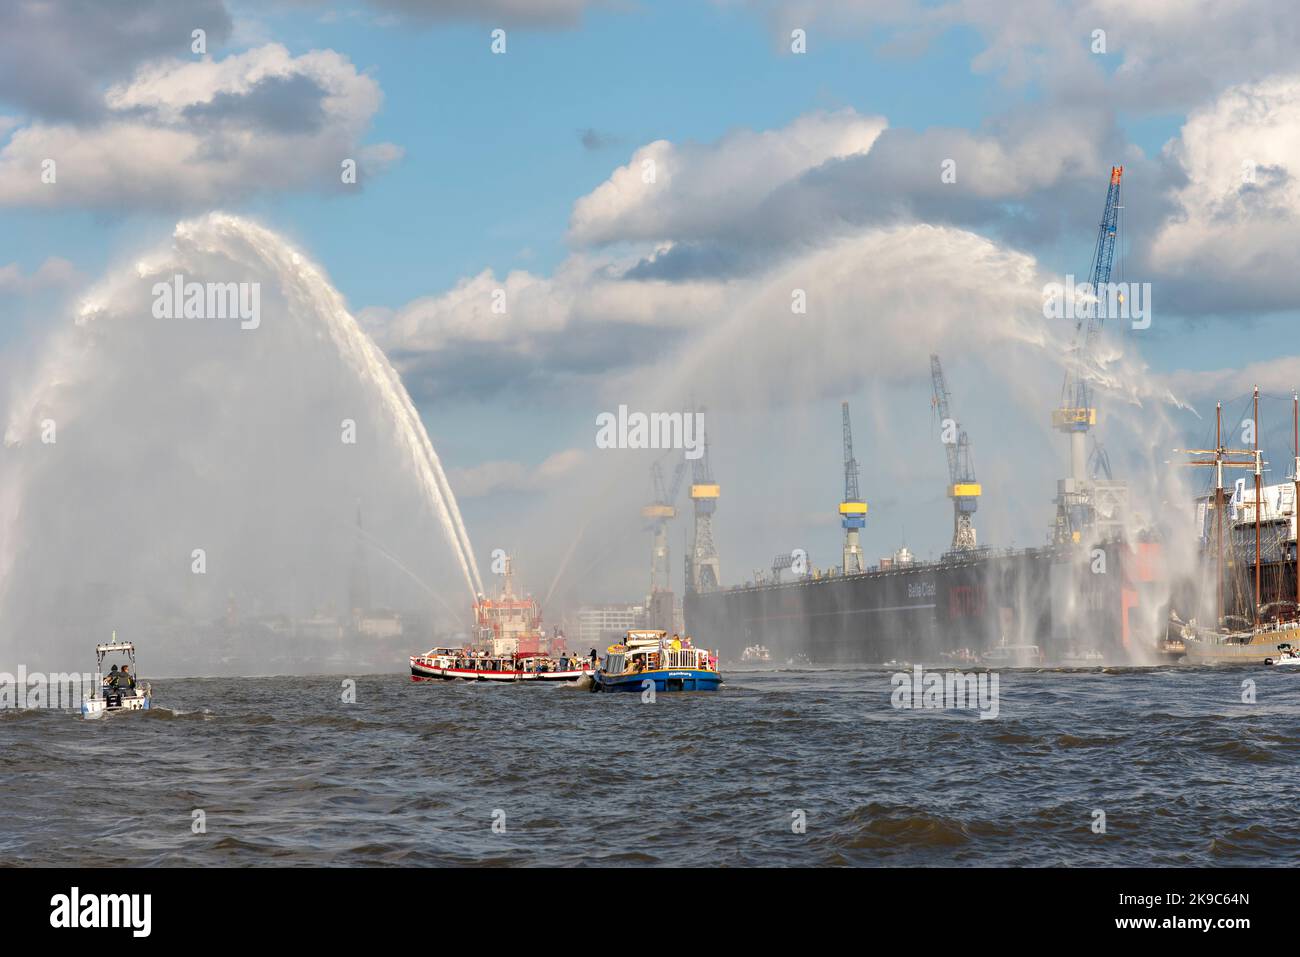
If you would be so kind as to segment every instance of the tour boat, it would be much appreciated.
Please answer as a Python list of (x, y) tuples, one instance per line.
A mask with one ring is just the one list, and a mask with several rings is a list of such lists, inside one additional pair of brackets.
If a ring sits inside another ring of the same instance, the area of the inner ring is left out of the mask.
[(601, 666), (593, 674), (592, 691), (646, 691), (652, 685), (655, 691), (665, 692), (682, 691), (715, 691), (723, 681), (716, 667), (716, 655), (706, 650), (689, 647), (677, 638), (669, 640), (664, 630), (631, 630), (626, 633), (624, 642), (610, 646)]
[[(463, 649), (433, 648), (424, 654), (410, 657), (411, 676), (413, 680), (428, 680), (433, 679), (502, 682), (537, 681), (546, 682), (568, 682), (577, 681), (593, 673), (590, 659), (555, 659), (550, 656), (530, 653), (518, 653), (511, 655), (485, 655), (467, 654)], [(560, 668), (563, 660), (566, 667)]]

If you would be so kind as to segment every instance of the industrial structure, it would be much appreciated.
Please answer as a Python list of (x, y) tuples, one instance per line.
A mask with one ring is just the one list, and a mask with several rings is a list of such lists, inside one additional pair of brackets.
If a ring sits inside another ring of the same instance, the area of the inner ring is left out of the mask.
[[(1070, 314), (1076, 321), (1074, 344), (1053, 426), (1070, 436), (1070, 471), (1057, 487), (1055, 525), (1049, 546), (1023, 549), (979, 547), (973, 522), (982, 492), (973, 467), (970, 441), (952, 414), (951, 397), (938, 356), (931, 356), (932, 399), (946, 427), (947, 495), (953, 502), (953, 546), (937, 561), (919, 561), (904, 549), (870, 566), (864, 563), (859, 538), (867, 510), (860, 493), (847, 404), (842, 405), (844, 496), (839, 509), (844, 533), (843, 574), (819, 574), (814, 569), (792, 581), (780, 578), (788, 559), (777, 557), (771, 578), (729, 588), (699, 586), (702, 570), (695, 568), (685, 600), (685, 621), (692, 635), (736, 659), (757, 644), (790, 661), (855, 664), (950, 661), (998, 663), (1008, 661), (1131, 660), (1154, 652), (1169, 619), (1170, 598), (1162, 545), (1154, 535), (1123, 535), (1128, 486), (1111, 478), (1105, 452), (1098, 447), (1088, 458), (1088, 436), (1098, 420), (1090, 384), (1095, 380), (1096, 348), (1104, 320), (1119, 287), (1110, 281), (1119, 234), (1121, 167), (1114, 166), (1090, 271), (1091, 284)], [(697, 499), (696, 559), (703, 541), (712, 553), (712, 531), (700, 506), (715, 504)], [(697, 526), (703, 516), (707, 537)]]
[(677, 602), (671, 587), (671, 567), (668, 537), (669, 524), (677, 515), (676, 502), (686, 470), (686, 462), (683, 458), (675, 468), (670, 487), (665, 487), (663, 469), (657, 460), (652, 466), (651, 471), (654, 500), (642, 508), (641, 514), (649, 523), (648, 528), (652, 533), (652, 544), (650, 586), (645, 605), (648, 627), (673, 629), (677, 618)]
[(676, 465), (670, 487), (665, 486), (663, 471), (659, 462), (653, 464), (651, 470), (654, 500), (642, 508), (641, 515), (649, 522), (648, 529), (653, 533), (650, 581), (650, 594), (671, 589), (670, 551), (668, 541), (668, 525), (677, 514), (676, 501), (685, 474), (686, 464), (684, 460)]
[(712, 517), (715, 512), (721, 488), (713, 477), (710, 464), (708, 434), (706, 429), (702, 437), (701, 456), (693, 462), (693, 483), (689, 493), (694, 504), (694, 522), (692, 538), (686, 569), (686, 591), (700, 593), (715, 590), (720, 586), (720, 563), (712, 531)]
[[(1082, 541), (1086, 530), (1095, 529), (1099, 539), (1108, 540), (1118, 537), (1127, 503), (1127, 485), (1109, 478), (1109, 463), (1103, 451), (1095, 454), (1099, 468), (1107, 474), (1106, 480), (1088, 473), (1087, 435), (1097, 422), (1097, 411), (1092, 401), (1087, 368), (1106, 316), (1113, 262), (1118, 238), (1121, 201), (1122, 166), (1112, 167), (1102, 219), (1098, 229), (1090, 271), (1090, 288), (1082, 294), (1089, 300), (1082, 307), (1067, 300), (1066, 305), (1073, 307), (1076, 321), (1074, 342), (1062, 389), (1060, 405), (1052, 412), (1052, 426), (1070, 437), (1070, 475), (1058, 481), (1057, 510), (1051, 538), (1057, 545)], [(1115, 301), (1124, 302), (1121, 291)]]
[(977, 548), (977, 537), (973, 521), (982, 489), (975, 477), (967, 433), (951, 415), (949, 393), (938, 354), (931, 354), (930, 359), (933, 392), (932, 405), (937, 412), (947, 459), (949, 479), (946, 493), (953, 501), (953, 535), (950, 550), (955, 553), (969, 552)]
[(864, 526), (868, 507), (861, 497), (859, 489), (860, 468), (853, 451), (849, 405), (846, 400), (842, 405), (842, 419), (844, 466), (844, 496), (838, 508), (844, 533), (843, 559), (842, 570), (844, 575), (860, 574), (866, 570), (859, 538), (860, 531)]

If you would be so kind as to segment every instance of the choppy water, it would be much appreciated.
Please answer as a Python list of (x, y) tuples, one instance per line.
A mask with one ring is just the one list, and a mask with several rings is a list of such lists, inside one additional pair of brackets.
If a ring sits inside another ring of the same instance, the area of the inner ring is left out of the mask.
[[(341, 704), (340, 677), (155, 680), (156, 711), (89, 722), (56, 712), (0, 712), (0, 862), (93, 865), (129, 853), (139, 863), (161, 865), (558, 865), (585, 864), (753, 865), (1293, 865), (1300, 857), (1294, 809), (1300, 783), (1300, 671), (1167, 669), (1102, 672), (1002, 672), (999, 718), (980, 721), (974, 713), (893, 710), (889, 671), (733, 672), (719, 694), (662, 695), (647, 705), (636, 694), (600, 695), (566, 687), (415, 684), (399, 675), (359, 677), (356, 704)], [(1256, 682), (1256, 704), (1241, 703), (1245, 679)], [(206, 814), (206, 834), (192, 834), (193, 810)], [(1106, 812), (1106, 834), (1093, 834), (1094, 809)], [(800, 810), (806, 817), (806, 834), (791, 828)]]

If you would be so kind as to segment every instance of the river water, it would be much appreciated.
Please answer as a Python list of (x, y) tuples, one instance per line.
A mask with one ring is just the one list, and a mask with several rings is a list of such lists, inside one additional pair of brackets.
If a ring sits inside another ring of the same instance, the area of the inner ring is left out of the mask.
[(41, 865), (93, 865), (123, 859), (151, 865), (1073, 865), (1284, 866), (1300, 860), (1294, 809), (1300, 789), (1300, 671), (1170, 668), (1079, 671), (1004, 671), (999, 676), (997, 718), (981, 719), (975, 710), (903, 710), (892, 705), (890, 670), (729, 672), (718, 694), (594, 694), (567, 686), (416, 683), (401, 675), (358, 676), (352, 704), (341, 676), (154, 680), (155, 710), (90, 722), (56, 711), (0, 711), (0, 754), (6, 770), (0, 803), (0, 860)]

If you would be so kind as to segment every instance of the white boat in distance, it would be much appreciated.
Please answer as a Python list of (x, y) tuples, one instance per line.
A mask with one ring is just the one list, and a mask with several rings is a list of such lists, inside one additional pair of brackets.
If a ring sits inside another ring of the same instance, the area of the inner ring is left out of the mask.
[(1041, 667), (1044, 663), (1044, 656), (1039, 646), (1030, 644), (1017, 645), (1001, 644), (981, 654), (981, 660), (984, 665), (992, 667)]
[(134, 667), (136, 663), (135, 648), (133, 642), (118, 642), (114, 631), (111, 642), (96, 645), (96, 673), (101, 683), (100, 687), (87, 692), (81, 706), (81, 717), (89, 720), (98, 719), (109, 713), (142, 711), (150, 709), (152, 702), (151, 685), (147, 682), (139, 682), (124, 669), (119, 672), (115, 664), (110, 675), (103, 675), (102, 667), (106, 656), (117, 654), (125, 655), (128, 660), (127, 667)]

